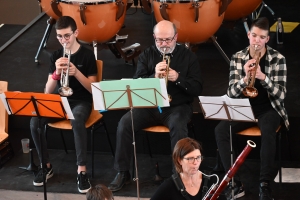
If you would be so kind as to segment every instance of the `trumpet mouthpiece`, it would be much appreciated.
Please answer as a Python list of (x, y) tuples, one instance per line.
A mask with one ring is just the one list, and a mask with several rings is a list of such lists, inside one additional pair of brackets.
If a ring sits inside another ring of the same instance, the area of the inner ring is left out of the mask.
[(254, 45), (254, 49), (256, 50), (258, 46), (259, 45)]

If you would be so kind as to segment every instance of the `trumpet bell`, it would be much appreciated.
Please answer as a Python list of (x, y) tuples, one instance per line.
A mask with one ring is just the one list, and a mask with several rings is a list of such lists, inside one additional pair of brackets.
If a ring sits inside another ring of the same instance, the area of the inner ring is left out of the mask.
[(252, 87), (246, 87), (245, 89), (244, 87), (243, 93), (244, 95), (251, 98), (255, 98), (258, 94), (258, 92), (256, 88)]
[(60, 87), (58, 90), (58, 91), (61, 96), (66, 96), (64, 97), (70, 96), (74, 93), (73, 92), (72, 88), (68, 87)]

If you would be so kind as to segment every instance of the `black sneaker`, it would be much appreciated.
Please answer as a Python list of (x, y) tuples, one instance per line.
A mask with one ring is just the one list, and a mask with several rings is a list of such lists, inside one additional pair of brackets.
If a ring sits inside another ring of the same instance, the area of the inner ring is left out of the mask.
[[(51, 178), (53, 175), (53, 169), (51, 164), (49, 169), (48, 167), (47, 169), (46, 165), (43, 169), (41, 167), (39, 168), (37, 173), (33, 181), (33, 185), (36, 186), (43, 186), (43, 174), (44, 174), (45, 180), (46, 184), (47, 182), (47, 180)], [(44, 173), (43, 172), (44, 169)]]
[(81, 193), (87, 193), (87, 192), (91, 187), (90, 182), (86, 173), (87, 172), (82, 171), (82, 173), (81, 171), (79, 175), (78, 173), (77, 179), (78, 191)]
[[(234, 199), (236, 199), (244, 196), (245, 194), (245, 193), (242, 183), (239, 181), (235, 181), (234, 188)], [(232, 183), (230, 182), (227, 187), (225, 191), (225, 196), (227, 200), (229, 200), (233, 199), (232, 196)]]
[(259, 191), (260, 189), (259, 198), (261, 200), (274, 200), (274, 199), (271, 194), (271, 190), (268, 183), (266, 182), (262, 182), (261, 184), (260, 182), (260, 186)]

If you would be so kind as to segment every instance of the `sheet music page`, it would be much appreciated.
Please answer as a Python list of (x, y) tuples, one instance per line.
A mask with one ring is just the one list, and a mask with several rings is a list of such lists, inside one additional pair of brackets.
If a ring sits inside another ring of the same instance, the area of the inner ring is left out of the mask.
[(67, 97), (61, 97), (62, 103), (67, 114), (68, 119), (75, 119), (71, 110), (70, 106), (68, 102)]
[(93, 98), (94, 110), (104, 110), (106, 109), (104, 105), (103, 94), (100, 88), (100, 82), (94, 82), (96, 83), (92, 83), (92, 94)]
[(226, 95), (222, 96), (226, 99), (226, 104), (228, 105), (228, 109), (230, 113), (232, 119), (234, 120), (249, 121), (249, 120), (256, 121), (251, 107), (250, 102), (248, 98), (240, 99), (230, 98)]
[(6, 97), (4, 93), (0, 93), (0, 98), (4, 106), (4, 107), (9, 115), (11, 115), (11, 113), (9, 109), (8, 110), (8, 105), (6, 101)]
[(204, 116), (205, 118), (214, 119), (228, 119), (228, 117), (225, 110), (223, 106), (223, 101), (224, 103), (225, 99), (223, 96), (218, 96), (214, 97), (210, 96), (199, 96), (199, 98), (203, 111)]
[(165, 79), (159, 79), (160, 81), (162, 95), (166, 98), (164, 100), (163, 98), (163, 103), (165, 107), (169, 107), (170, 106), (169, 101), (167, 90), (166, 86)]

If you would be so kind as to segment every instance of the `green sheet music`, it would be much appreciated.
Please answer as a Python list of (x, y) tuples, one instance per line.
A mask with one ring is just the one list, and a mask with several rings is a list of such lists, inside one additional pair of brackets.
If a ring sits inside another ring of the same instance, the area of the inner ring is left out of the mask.
[(166, 92), (163, 92), (161, 88), (161, 83), (160, 79), (154, 78), (147, 78), (145, 79), (138, 79), (110, 81), (102, 81), (98, 84), (100, 84), (100, 88), (103, 94), (104, 100), (104, 107), (109, 110), (110, 109), (115, 109), (126, 108), (130, 107), (127, 90), (127, 86), (129, 86), (131, 98), (132, 98), (132, 103), (133, 107), (155, 107), (159, 106), (162, 107), (166, 106), (164, 102), (164, 98), (167, 98)]

